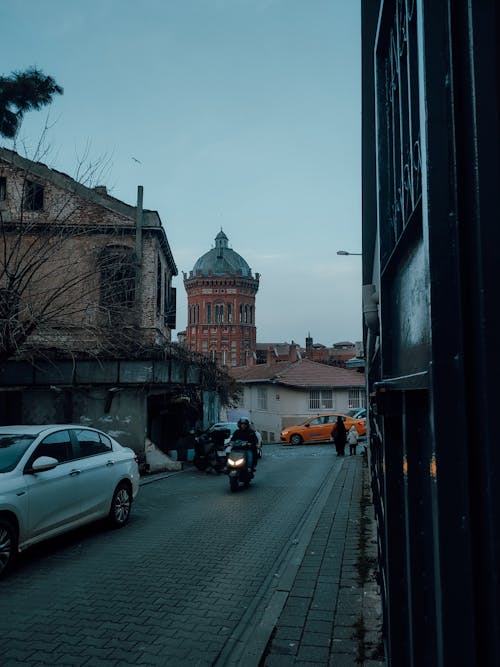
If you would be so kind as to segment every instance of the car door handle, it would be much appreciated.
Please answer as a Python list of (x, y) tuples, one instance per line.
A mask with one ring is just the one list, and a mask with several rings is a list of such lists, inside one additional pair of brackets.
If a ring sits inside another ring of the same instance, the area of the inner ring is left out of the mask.
[(106, 466), (113, 466), (115, 463), (115, 461), (113, 460), (108, 460), (106, 464)]
[(72, 476), (76, 476), (80, 474), (81, 474), (81, 470), (77, 469), (73, 469), (75, 470), (70, 471), (69, 475)]

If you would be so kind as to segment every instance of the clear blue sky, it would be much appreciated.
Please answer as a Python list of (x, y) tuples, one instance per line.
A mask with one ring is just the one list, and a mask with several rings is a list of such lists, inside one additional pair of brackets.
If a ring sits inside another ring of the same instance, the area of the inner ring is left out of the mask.
[(50, 107), (27, 115), (15, 148), (29, 157), (48, 118), (49, 122), (47, 164), (74, 176), (79, 155), (97, 161), (104, 156), (106, 168), (99, 180), (119, 199), (135, 204), (137, 185), (144, 185), (144, 206), (160, 213), (180, 275), (174, 281), (178, 293), (177, 328), (185, 328), (187, 304), (181, 271), (189, 272), (199, 256), (210, 249), (221, 226), (231, 245), (261, 277), (256, 309), (258, 342), (304, 341), (309, 332), (320, 343), (361, 339), (361, 257), (337, 257), (336, 250), (361, 251), (361, 157), (360, 6), (355, 0), (91, 0), (79, 3), (66, 0), (27, 0), (3, 3), (0, 10), (2, 75), (36, 65), (65, 88)]

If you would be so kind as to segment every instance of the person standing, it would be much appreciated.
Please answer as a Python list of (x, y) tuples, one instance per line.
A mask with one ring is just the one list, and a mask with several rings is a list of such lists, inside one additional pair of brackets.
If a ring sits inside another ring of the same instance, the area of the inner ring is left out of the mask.
[(347, 436), (345, 427), (344, 422), (341, 416), (339, 415), (332, 431), (332, 437), (334, 441), (337, 453), (337, 456), (344, 456), (345, 449)]
[(350, 455), (356, 454), (356, 449), (358, 442), (358, 434), (355, 426), (352, 425), (347, 435), (347, 442), (349, 445), (350, 451)]

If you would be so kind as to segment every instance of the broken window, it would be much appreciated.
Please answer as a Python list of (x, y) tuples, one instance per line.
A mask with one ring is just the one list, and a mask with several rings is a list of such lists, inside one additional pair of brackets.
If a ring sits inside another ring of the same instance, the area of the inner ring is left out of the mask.
[(158, 317), (161, 313), (162, 295), (162, 268), (160, 258), (158, 254), (157, 263), (157, 275), (156, 298), (156, 310)]
[(136, 269), (135, 264), (135, 254), (133, 250), (124, 246), (113, 245), (105, 247), (101, 252), (99, 258), (100, 280), (101, 278), (100, 293), (101, 306), (108, 309), (125, 308), (133, 308), (135, 301)]
[(42, 210), (44, 203), (44, 188), (40, 184), (26, 179), (24, 187), (24, 209), (29, 211)]

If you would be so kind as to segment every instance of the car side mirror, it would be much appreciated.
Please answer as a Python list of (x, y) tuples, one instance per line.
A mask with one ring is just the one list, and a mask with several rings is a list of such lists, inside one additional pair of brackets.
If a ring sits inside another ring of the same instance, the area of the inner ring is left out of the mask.
[(36, 459), (32, 464), (31, 468), (26, 469), (25, 472), (27, 474), (34, 474), (54, 469), (56, 467), (59, 465), (59, 461), (52, 457), (45, 456), (41, 456)]

